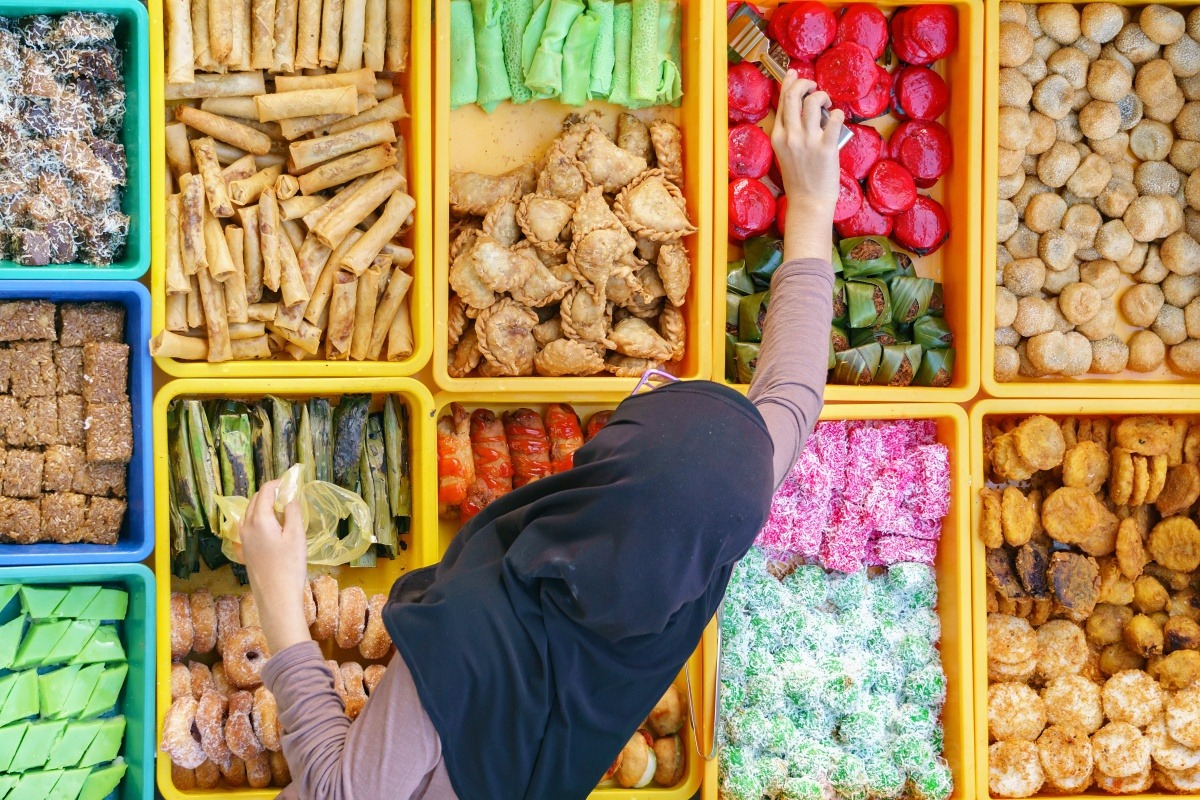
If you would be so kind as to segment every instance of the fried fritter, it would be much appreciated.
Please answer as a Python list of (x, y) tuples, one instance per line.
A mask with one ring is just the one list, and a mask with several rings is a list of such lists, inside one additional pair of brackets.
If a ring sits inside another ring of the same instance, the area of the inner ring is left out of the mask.
[(1169, 469), (1163, 489), (1155, 502), (1157, 509), (1162, 516), (1169, 517), (1185, 511), (1200, 498), (1200, 467), (1189, 463), (1184, 463)]
[(1040, 626), (1035, 632), (1038, 651), (1038, 663), (1037, 674), (1041, 680), (1047, 681), (1059, 676), (1080, 673), (1088, 661), (1089, 653), (1086, 637), (1082, 629), (1076, 623), (1063, 619), (1054, 619)]
[(1010, 433), (997, 437), (993, 441), (991, 459), (993, 472), (998, 479), (1006, 481), (1021, 481), (1031, 478), (1037, 469), (1021, 456), (1016, 445), (1014, 435)]
[(1123, 633), (1124, 642), (1130, 650), (1145, 658), (1162, 654), (1163, 648), (1163, 637), (1162, 628), (1151, 618), (1143, 614), (1134, 616), (1126, 626)]
[(1090, 784), (1093, 768), (1092, 748), (1088, 735), (1080, 729), (1057, 726), (1052, 726), (1044, 731), (1037, 741), (1039, 758), (1048, 783), (1057, 790), (1065, 792), (1080, 792)]
[(1179, 650), (1200, 650), (1200, 623), (1185, 616), (1175, 616), (1169, 618), (1163, 628), (1164, 642), (1164, 652), (1169, 653)]
[(1123, 632), (1125, 627), (1135, 614), (1128, 606), (1098, 603), (1096, 607), (1085, 623), (1085, 632), (1090, 643), (1098, 647), (1103, 647), (1123, 640)]
[(1186, 418), (1178, 417), (1171, 420), (1172, 432), (1171, 445), (1167, 452), (1168, 466), (1173, 467), (1183, 463), (1185, 444), (1189, 427), (1189, 422)]
[(1105, 675), (1112, 675), (1127, 669), (1140, 669), (1146, 665), (1146, 660), (1127, 646), (1123, 640), (1104, 647), (1099, 658), (1099, 665), (1101, 672)]
[(1157, 664), (1156, 677), (1164, 690), (1173, 691), (1189, 687), (1200, 681), (1200, 652), (1193, 650), (1178, 650), (1168, 655)]
[(1153, 416), (1137, 416), (1124, 418), (1117, 426), (1114, 434), (1118, 445), (1135, 453), (1146, 456), (1165, 455), (1170, 449), (1173, 436), (1173, 426), (1167, 418)]
[(1094, 493), (1102, 490), (1108, 478), (1110, 469), (1108, 452), (1090, 440), (1080, 442), (1066, 452), (1063, 462), (1062, 482), (1065, 486), (1082, 488)]
[(1110, 448), (1111, 430), (1111, 421), (1106, 418), (1095, 418), (1090, 421), (1089, 439), (1099, 445), (1106, 450)]
[(1116, 556), (1118, 565), (1124, 575), (1131, 580), (1136, 580), (1141, 574), (1148, 560), (1144, 547), (1142, 537), (1137, 520), (1131, 517), (1122, 521), (1119, 525), (1116, 542)]
[(1101, 696), (1101, 687), (1092, 681), (1080, 675), (1066, 675), (1052, 679), (1042, 691), (1042, 697), (1046, 710), (1048, 722), (1052, 725), (1057, 725), (1077, 729), (1089, 734), (1099, 729), (1104, 721)]
[(1132, 460), (1134, 469), (1130, 497), (1127, 503), (1134, 508), (1145, 504), (1150, 482), (1147, 458), (1140, 455), (1133, 455)]
[(988, 727), (990, 740), (1036, 740), (1046, 724), (1046, 711), (1041, 697), (1026, 684), (1014, 682), (994, 683), (988, 687)]
[(1192, 421), (1185, 438), (1183, 459), (1184, 463), (1196, 465), (1200, 464), (1200, 421)]
[(1048, 577), (1056, 606), (1056, 612), (1073, 621), (1082, 622), (1091, 614), (1099, 598), (1100, 579), (1097, 562), (1093, 558), (1073, 553), (1057, 552), (1051, 556)]
[(1151, 557), (1161, 565), (1180, 572), (1191, 572), (1200, 566), (1200, 529), (1190, 518), (1179, 516), (1166, 518), (1156, 525), (1151, 532), (1147, 542), (1147, 548)]
[(1101, 584), (1099, 602), (1117, 605), (1127, 605), (1133, 601), (1134, 595), (1133, 582), (1124, 576), (1121, 572), (1115, 558), (1106, 557), (1098, 559)]
[(1120, 672), (1110, 677), (1105, 683), (1101, 694), (1104, 711), (1109, 720), (1115, 722), (1126, 722), (1140, 728), (1149, 724), (1161, 713), (1163, 698), (1159, 685), (1152, 677), (1142, 670), (1132, 669)]
[(1001, 512), (1002, 530), (1005, 541), (1010, 545), (1017, 547), (1022, 545), (1029, 541), (1034, 532), (1036, 524), (1035, 510), (1024, 494), (1018, 489), (1014, 487), (1006, 487), (1002, 496)]
[(1167, 697), (1165, 708), (1165, 720), (1168, 732), (1173, 739), (1189, 747), (1200, 747), (1200, 689), (1187, 687)]
[(1028, 594), (1035, 598), (1046, 598), (1050, 595), (1046, 572), (1049, 564), (1049, 551), (1047, 547), (1032, 541), (1018, 548), (1014, 561), (1017, 579)]
[(1117, 518), (1090, 492), (1082, 488), (1063, 487), (1056, 490), (1045, 499), (1042, 510), (1042, 522), (1046, 532), (1052, 538), (1066, 544), (1078, 544), (1097, 534), (1115, 535), (1118, 524)]
[(1079, 422), (1077, 418), (1073, 417), (1067, 417), (1060, 420), (1060, 430), (1063, 436), (1065, 445), (1068, 450), (1075, 447), (1078, 443)]
[(1129, 505), (1133, 490), (1135, 468), (1131, 452), (1127, 449), (1118, 447), (1112, 449), (1110, 474), (1108, 485), (1110, 498), (1117, 505)]
[(1148, 459), (1149, 483), (1144, 502), (1148, 504), (1154, 504), (1157, 500), (1165, 486), (1166, 478), (1168, 471), (1168, 456), (1153, 456)]
[(1018, 798), (1028, 797), (1035, 794), (1041, 789), (1044, 782), (1044, 776), (1038, 755), (1037, 746), (1031, 742), (1018, 740), (998, 742), (990, 746), (988, 756), (988, 784), (990, 792), (997, 797)]
[(1065, 441), (1059, 425), (1046, 416), (1036, 415), (1024, 420), (1013, 433), (1014, 443), (1021, 458), (1037, 470), (1048, 470), (1061, 465), (1066, 450)]
[(1171, 599), (1162, 583), (1156, 578), (1150, 575), (1143, 575), (1134, 582), (1134, 597), (1132, 603), (1140, 612), (1149, 614), (1164, 610)]
[(1010, 551), (1006, 548), (995, 548), (987, 550), (985, 562), (988, 583), (997, 593), (1001, 597), (1012, 600), (1018, 599), (1026, 596), (1024, 591), (1013, 571), (1010, 559)]
[(982, 508), (981, 513), (980, 538), (986, 548), (1000, 548), (1004, 543), (1001, 515), (1001, 493), (994, 489), (986, 487), (980, 490), (980, 495)]
[(1098, 771), (1109, 777), (1124, 778), (1138, 775), (1149, 768), (1150, 760), (1150, 744), (1142, 735), (1138, 728), (1126, 722), (1110, 722), (1098, 731), (1092, 738), (1093, 754)]
[(994, 613), (988, 615), (986, 633), (988, 658), (1003, 664), (1015, 665), (1037, 657), (1037, 644), (1034, 631), (1027, 621), (1016, 617)]

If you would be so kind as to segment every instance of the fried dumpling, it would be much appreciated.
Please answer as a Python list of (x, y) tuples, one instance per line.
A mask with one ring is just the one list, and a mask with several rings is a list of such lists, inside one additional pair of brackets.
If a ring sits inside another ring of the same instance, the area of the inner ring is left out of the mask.
[(677, 187), (666, 179), (664, 171), (655, 169), (645, 172), (618, 195), (614, 205), (614, 212), (630, 231), (636, 235), (659, 241), (677, 240), (698, 230), (688, 219), (685, 200)]
[(617, 145), (622, 149), (633, 155), (641, 158), (649, 164), (654, 155), (650, 133), (646, 125), (634, 115), (629, 113), (621, 113), (618, 119), (618, 130)]
[(449, 188), (449, 197), (452, 214), (482, 216), (499, 200), (505, 197), (519, 196), (532, 190), (534, 171), (532, 165), (526, 164), (501, 175), (486, 175), (481, 173), (452, 171), (450, 175)]
[(538, 193), (525, 195), (520, 201), (516, 219), (519, 226), (531, 243), (541, 251), (556, 254), (565, 254), (568, 246), (562, 239), (566, 229), (574, 214), (574, 205), (551, 195)]
[(448, 303), (447, 331), (448, 335), (448, 347), (454, 348), (461, 339), (470, 324), (466, 311), (466, 306), (457, 294), (451, 294)]
[(532, 248), (527, 245), (517, 249), (530, 264), (529, 274), (524, 283), (511, 289), (510, 293), (515, 300), (524, 305), (535, 308), (543, 307), (559, 301), (574, 284), (572, 280), (562, 280), (549, 268), (544, 265), (536, 256)]
[(668, 179), (678, 186), (682, 186), (683, 170), (682, 133), (678, 127), (672, 123), (660, 120), (650, 123), (649, 132), (656, 158), (658, 168), (664, 171)]
[(598, 128), (593, 128), (587, 135), (579, 150), (579, 160), (587, 171), (593, 183), (609, 194), (618, 192), (648, 168), (646, 160), (621, 148), (614, 143)]
[(599, 343), (611, 348), (612, 344), (608, 336), (611, 325), (612, 309), (601, 292), (599, 296), (581, 287), (575, 286), (563, 298), (560, 311), (562, 328), (567, 337)]
[[(475, 250), (482, 234), (470, 234), (470, 243), (462, 249), (453, 259), (449, 268), (448, 281), (452, 290), (469, 308), (480, 309), (487, 308), (496, 302), (496, 295), (493, 289), (484, 282), (477, 270), (477, 262)], [(488, 241), (499, 247), (500, 245), (488, 237)], [(460, 242), (464, 236), (459, 236)]]
[(537, 373), (546, 376), (589, 376), (604, 371), (605, 366), (603, 345), (564, 338), (555, 340), (546, 345), (535, 357), (534, 365)]
[(613, 274), (628, 271), (620, 262), (634, 251), (636, 242), (608, 207), (600, 187), (593, 187), (579, 199), (572, 222), (574, 242), (568, 257), (568, 263), (573, 275), (583, 283), (602, 289)]
[(473, 327), (466, 331), (457, 344), (453, 346), (447, 366), (447, 371), (450, 376), (456, 378), (462, 378), (466, 377), (479, 366), (482, 357), (476, 332)]
[(686, 248), (681, 241), (671, 241), (663, 244), (659, 251), (657, 261), (657, 271), (668, 299), (676, 306), (683, 305), (690, 285), (691, 267)]
[(522, 232), (517, 222), (517, 214), (519, 203), (519, 199), (515, 197), (504, 197), (497, 201), (488, 211), (483, 220), (482, 231), (505, 246), (513, 246), (521, 239)]
[(641, 377), (648, 369), (657, 369), (662, 366), (662, 362), (648, 359), (626, 356), (619, 353), (610, 353), (606, 356), (605, 363), (606, 369), (616, 377)]
[(569, 132), (554, 141), (547, 153), (543, 168), (538, 176), (536, 192), (573, 202), (585, 192), (591, 185), (588, 177), (577, 156), (578, 144)]
[(486, 234), (480, 233), (470, 250), (464, 253), (460, 258), (469, 258), (473, 261), (474, 270), (482, 283), (490, 289), (499, 293), (508, 292), (524, 284), (535, 267), (541, 263), (525, 248), (517, 250), (507, 247)]
[(557, 315), (539, 324), (533, 328), (533, 335), (539, 347), (544, 348), (553, 341), (565, 338), (562, 329), (561, 317)]
[(515, 376), (531, 374), (537, 346), (531, 330), (539, 322), (535, 312), (506, 297), (480, 313), (476, 325), (479, 347), (484, 358), (498, 370), (501, 375)]
[(634, 300), (636, 294), (640, 292), (642, 288), (640, 282), (636, 276), (636, 271), (632, 265), (628, 269), (611, 274), (606, 285), (605, 292), (607, 299), (619, 308)]
[(680, 308), (668, 301), (663, 307), (658, 320), (659, 332), (662, 337), (671, 347), (671, 360), (680, 360), (683, 356), (686, 343), (686, 324), (684, 316)]
[(631, 317), (623, 320), (614, 327), (609, 337), (613, 344), (613, 349), (622, 354), (637, 358), (645, 358), (660, 361), (666, 361), (672, 358), (673, 347), (646, 322), (636, 317)]

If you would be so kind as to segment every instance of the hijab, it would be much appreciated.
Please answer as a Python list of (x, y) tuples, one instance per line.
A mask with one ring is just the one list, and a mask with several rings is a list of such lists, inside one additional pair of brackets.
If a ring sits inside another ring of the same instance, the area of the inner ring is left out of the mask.
[(396, 582), (382, 617), (410, 670), (423, 705), (439, 733), (449, 777), (460, 799), (569, 800), (586, 797), (681, 670), (723, 597), (733, 565), (746, 553), (766, 518), (772, 492), (772, 444), (759, 412), (739, 393), (706, 381), (671, 384), (623, 401), (605, 428), (575, 454), (573, 469), (527, 484), (492, 503), (458, 532), (439, 565), (410, 573)]

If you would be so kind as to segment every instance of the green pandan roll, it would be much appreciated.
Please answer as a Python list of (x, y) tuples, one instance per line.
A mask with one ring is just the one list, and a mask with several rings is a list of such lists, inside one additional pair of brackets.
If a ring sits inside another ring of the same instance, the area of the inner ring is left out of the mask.
[(521, 49), (521, 73), (522, 83), (527, 78), (535, 55), (547, 22), (551, 0), (539, 0), (534, 7), (532, 15), (524, 30)]
[(450, 102), (453, 109), (476, 102), (478, 95), (478, 78), (475, 49), (473, 14), (471, 0), (450, 0), (451, 36), (450, 56), (451, 60), (450, 93)]
[(581, 106), (588, 101), (592, 58), (593, 53), (600, 26), (600, 19), (593, 13), (588, 11), (578, 17), (570, 30), (563, 49), (563, 72), (561, 101), (566, 105)]
[(674, 0), (660, 0), (658, 27), (658, 44), (660, 67), (660, 78), (656, 100), (658, 104), (666, 105), (676, 103), (682, 96), (680, 66), (673, 55), (679, 48), (680, 36), (679, 21), (679, 4)]
[(504, 63), (509, 82), (511, 98), (514, 103), (524, 103), (532, 100), (532, 92), (524, 85), (524, 71), (522, 60), (524, 34), (534, 13), (535, 0), (506, 0), (501, 17), (501, 27), (503, 42)]
[(614, 63), (611, 90), (608, 99), (610, 103), (620, 106), (628, 107), (632, 105), (632, 98), (630, 94), (630, 53), (632, 34), (632, 4), (628, 2), (618, 2), (614, 5), (613, 14)]
[(570, 30), (579, 16), (584, 13), (584, 3), (580, 0), (552, 0), (544, 31), (529, 70), (526, 75), (526, 86), (538, 97), (556, 97), (561, 94), (563, 73), (563, 49)]
[(654, 104), (657, 100), (661, 79), (661, 61), (659, 45), (659, 20), (660, 4), (659, 0), (632, 0), (632, 27), (630, 61), (630, 93), (634, 102), (642, 104)]
[(505, 63), (503, 34), (501, 24), (502, 0), (471, 0), (472, 4), (478, 80), (478, 104), (489, 113), (501, 102), (512, 97)]
[(589, 87), (589, 96), (594, 99), (607, 99), (611, 91), (615, 60), (614, 25), (614, 0), (588, 0), (588, 11), (596, 16), (599, 21), (599, 27), (593, 51)]

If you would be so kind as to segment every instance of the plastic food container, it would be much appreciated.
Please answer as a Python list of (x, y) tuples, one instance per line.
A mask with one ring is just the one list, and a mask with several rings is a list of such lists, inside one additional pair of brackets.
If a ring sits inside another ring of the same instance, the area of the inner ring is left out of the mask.
[[(431, 0), (412, 0), (409, 69), (396, 75), (410, 116), (402, 121), (400, 129), (406, 148), (401, 164), (406, 165), (410, 191), (417, 204), (414, 214), (415, 223), (406, 238), (416, 257), (410, 270), (413, 280), (408, 296), (414, 337), (414, 353), (402, 362), (269, 359), (214, 363), (155, 358), (157, 365), (172, 377), (197, 378), (372, 377), (383, 378), (412, 375), (421, 370), (429, 359), (431, 340), (431, 215), (432, 85), (430, 46)], [(164, 230), (168, 178), (165, 157), (165, 128), (168, 110), (165, 101), (165, 44), (162, 0), (147, 0), (150, 20), (150, 93), (153, 121), (150, 130), (150, 205), (155, 231)], [(154, 239), (151, 278), (153, 301), (152, 332), (162, 331), (165, 323), (165, 241), (161, 235)]]
[[(604, 114), (601, 123), (613, 135), (618, 114), (626, 109), (594, 100), (580, 109), (549, 100), (519, 105), (504, 102), (490, 116), (474, 105), (449, 111), (450, 51), (449, 0), (435, 0), (437, 101), (435, 109), (434, 218), (433, 235), (434, 271), (433, 378), (441, 389), (459, 392), (484, 393), (519, 390), (533, 392), (547, 390), (580, 392), (632, 390), (637, 378), (616, 378), (606, 374), (588, 377), (451, 378), (448, 373), (447, 330), (449, 252), (449, 174), (452, 169), (498, 174), (541, 157), (568, 114), (582, 114), (596, 108)], [(641, 119), (664, 118), (676, 123), (683, 131), (684, 159), (684, 187), (689, 215), (700, 231), (684, 239), (693, 263), (692, 281), (683, 310), (688, 329), (685, 358), (670, 368), (684, 379), (708, 378), (711, 371), (711, 279), (705, 255), (712, 246), (711, 214), (713, 186), (711, 169), (713, 138), (711, 121), (712, 71), (712, 21), (719, 4), (708, 0), (682, 0), (683, 105), (678, 109), (663, 107), (635, 112)]]
[(147, 14), (145, 5), (135, 0), (55, 0), (51, 2), (29, 2), (25, 0), (3, 0), (0, 4), (0, 16), (15, 17), (37, 14), (60, 15), (75, 11), (106, 13), (118, 17), (116, 40), (123, 54), (122, 66), (126, 97), (122, 136), (127, 164), (127, 178), (122, 201), (122, 211), (131, 218), (124, 256), (110, 266), (98, 266), (82, 263), (30, 267), (0, 259), (0, 279), (87, 280), (136, 280), (145, 273), (150, 263), (151, 221), (147, 182), (149, 178), (149, 103)]
[(150, 656), (155, 642), (154, 608), (155, 578), (148, 568), (140, 564), (37, 566), (0, 569), (0, 584), (50, 584), (54, 585), (97, 584), (129, 592), (128, 614), (119, 627), (127, 658), (128, 672), (119, 703), (120, 713), (126, 717), (126, 730), (122, 756), (129, 766), (115, 795), (118, 800), (151, 800), (154, 794), (151, 772), (155, 756), (154, 729), (154, 665)]
[[(979, 387), (978, 345), (980, 330), (977, 307), (979, 273), (975, 268), (980, 246), (980, 195), (981, 123), (983, 99), (982, 64), (984, 13), (983, 0), (933, 0), (929, 4), (884, 0), (872, 3), (888, 14), (899, 7), (936, 4), (952, 6), (958, 14), (959, 44), (954, 54), (934, 66), (946, 80), (951, 100), (942, 121), (952, 140), (954, 167), (933, 189), (921, 191), (942, 203), (950, 220), (949, 240), (934, 254), (913, 259), (919, 275), (943, 282), (947, 321), (955, 337), (956, 353), (952, 384), (946, 388), (826, 385), (826, 401), (965, 402), (974, 397)], [(714, 164), (712, 356), (714, 380), (725, 383), (725, 292), (727, 264), (741, 249), (728, 238), (728, 108), (727, 97), (728, 39), (725, 26), (717, 16), (714, 40)], [(869, 124), (888, 134), (897, 123), (886, 116)], [(779, 5), (778, 0), (755, 0), (753, 5), (768, 9)], [(835, 11), (841, 6), (828, 4)]]
[[(974, 798), (977, 738), (972, 740), (974, 717), (982, 708), (986, 720), (986, 706), (980, 706), (979, 684), (972, 684), (972, 654), (971, 577), (973, 545), (968, 520), (972, 487), (967, 455), (969, 442), (967, 414), (958, 406), (947, 404), (914, 404), (887, 407), (875, 405), (826, 405), (821, 414), (821, 420), (864, 420), (931, 419), (937, 422), (937, 439), (949, 449), (951, 477), (951, 500), (949, 513), (944, 522), (935, 568), (939, 592), (938, 613), (942, 623), (940, 650), (942, 664), (947, 677), (947, 694), (942, 717), (945, 736), (944, 755), (953, 773), (955, 784), (953, 798)], [(710, 624), (704, 638), (705, 682), (705, 708), (713, 708), (716, 649), (716, 627)], [(719, 793), (718, 765), (715, 759), (706, 764), (702, 800), (717, 800)], [(715, 733), (713, 716), (705, 716), (701, 747), (708, 749)], [(986, 726), (983, 746), (986, 755)], [(986, 764), (983, 782), (986, 790)]]
[(0, 301), (19, 299), (40, 299), (55, 302), (111, 302), (123, 305), (126, 311), (125, 342), (130, 346), (129, 367), (129, 396), (132, 408), (134, 448), (127, 475), (127, 510), (125, 520), (116, 545), (46, 543), (28, 545), (0, 544), (0, 565), (27, 565), (31, 564), (136, 562), (145, 559), (153, 548), (153, 470), (149, 437), (152, 388), (151, 362), (146, 346), (149, 334), (149, 293), (140, 283), (90, 280), (52, 283), (30, 280), (0, 281)]
[[(468, 411), (486, 407), (498, 414), (524, 407), (530, 408), (543, 415), (548, 403), (569, 401), (584, 423), (596, 411), (615, 409), (629, 393), (625, 392), (576, 392), (568, 395), (558, 391), (495, 391), (464, 394), (440, 393), (433, 398), (437, 418), (446, 413), (450, 402), (458, 402)], [(687, 767), (684, 779), (672, 788), (661, 788), (653, 785), (640, 789), (624, 789), (612, 781), (600, 786), (590, 794), (591, 800), (690, 800), (699, 789), (704, 773), (704, 761), (696, 752), (696, 736), (689, 718), (678, 733), (687, 754)], [(710, 711), (702, 691), (708, 673), (706, 657), (702, 657), (703, 647), (698, 647), (687, 662), (693, 689), (688, 703), (702, 731)], [(457, 520), (438, 520), (438, 559), (460, 527)], [(689, 692), (686, 674), (682, 671), (674, 683), (688, 698)], [(431, 512), (437, 515), (436, 478), (431, 495)], [(699, 747), (707, 747), (701, 735)]]
[[(155, 657), (157, 676), (157, 731), (160, 736), (163, 718), (171, 703), (170, 595), (173, 590), (187, 592), (208, 587), (215, 594), (249, 592), (249, 586), (240, 587), (228, 568), (209, 572), (205, 567), (185, 581), (170, 577), (170, 541), (168, 513), (169, 475), (166, 414), (170, 402), (177, 398), (254, 398), (269, 394), (295, 399), (316, 396), (336, 398), (345, 393), (366, 392), (397, 395), (407, 402), (410, 415), (410, 454), (412, 469), (413, 515), (407, 557), (379, 560), (376, 568), (312, 567), (310, 575), (328, 573), (337, 578), (341, 586), (360, 586), (369, 594), (389, 592), (392, 584), (406, 570), (435, 562), (439, 553), (431, 526), (437, 510), (429, 506), (436, 490), (431, 396), (422, 384), (407, 378), (372, 379), (360, 378), (337, 380), (276, 380), (268, 379), (218, 382), (197, 380), (175, 380), (166, 385), (155, 397), (156, 494), (161, 501), (158, 507), (155, 570), (162, 577), (157, 595), (157, 625), (160, 635)], [(162, 753), (156, 764), (158, 791), (169, 800), (184, 798), (243, 798), (247, 800), (263, 800), (274, 797), (280, 789), (224, 789), (184, 792), (172, 785), (170, 759)], [(362, 660), (357, 650), (341, 651), (330, 642), (322, 644), (327, 656), (341, 662)]]
[[(980, 369), (983, 389), (994, 397), (1082, 398), (1133, 397), (1186, 399), (1196, 395), (1197, 378), (1172, 373), (1165, 365), (1155, 372), (1146, 374), (1127, 371), (1117, 375), (1090, 374), (1075, 378), (1060, 376), (1038, 379), (1023, 378), (1010, 382), (996, 382), (993, 340), (996, 288), (994, 277), (997, 262), (996, 253), (998, 166), (998, 108), (996, 98), (998, 90), (999, 0), (987, 0), (985, 75), (987, 99), (984, 110), (982, 275), (982, 345)], [(1118, 311), (1117, 332), (1124, 339), (1134, 329), (1126, 324)], [(1162, 4), (1186, 13), (1193, 5), (1172, 0), (1165, 0)], [(1125, 289), (1134, 285), (1134, 281), (1122, 273), (1122, 285), (1112, 300), (1116, 300)], [(1137, 8), (1147, 4), (1120, 0), (1114, 0), (1116, 5)], [(1074, 3), (1079, 8), (1088, 3)]]

